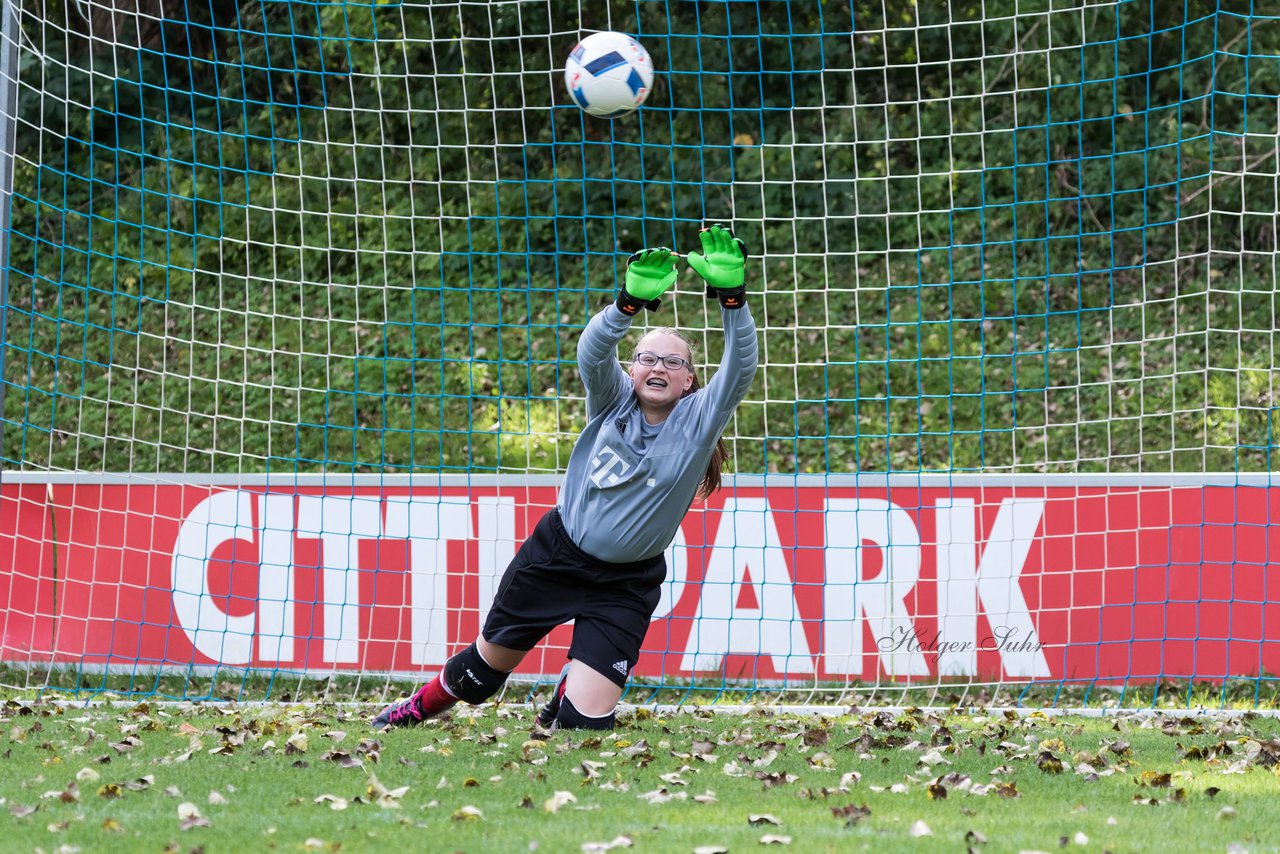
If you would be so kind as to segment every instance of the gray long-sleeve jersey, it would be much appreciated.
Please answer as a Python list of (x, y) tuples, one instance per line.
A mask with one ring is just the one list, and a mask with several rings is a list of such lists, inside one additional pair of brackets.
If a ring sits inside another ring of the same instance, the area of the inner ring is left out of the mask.
[(748, 307), (721, 311), (726, 340), (718, 371), (702, 389), (679, 400), (667, 419), (659, 425), (646, 425), (629, 374), (620, 367), (617, 346), (631, 326), (631, 319), (611, 304), (592, 318), (577, 344), (579, 370), (587, 390), (588, 424), (576, 442), (558, 498), (558, 508), (568, 534), (582, 550), (603, 561), (618, 564), (646, 559), (659, 554), (670, 544), (693, 499), (719, 437), (752, 383), (758, 362), (756, 328)]

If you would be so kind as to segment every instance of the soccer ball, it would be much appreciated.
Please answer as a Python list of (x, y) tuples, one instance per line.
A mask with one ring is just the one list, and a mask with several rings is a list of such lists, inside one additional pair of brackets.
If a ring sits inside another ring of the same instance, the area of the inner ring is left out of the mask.
[(580, 108), (591, 115), (603, 118), (614, 118), (631, 112), (643, 103), (652, 88), (654, 70), (649, 54), (638, 42), (625, 34), (605, 31), (592, 34), (581, 40), (571, 52), (565, 66), (565, 84), (569, 93)]

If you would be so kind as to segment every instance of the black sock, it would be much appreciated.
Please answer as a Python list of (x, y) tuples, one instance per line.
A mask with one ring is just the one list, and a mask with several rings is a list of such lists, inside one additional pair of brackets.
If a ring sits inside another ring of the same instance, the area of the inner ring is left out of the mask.
[(616, 717), (616, 709), (603, 716), (588, 716), (578, 711), (566, 694), (561, 699), (560, 707), (556, 716), (556, 728), (563, 729), (613, 730)]

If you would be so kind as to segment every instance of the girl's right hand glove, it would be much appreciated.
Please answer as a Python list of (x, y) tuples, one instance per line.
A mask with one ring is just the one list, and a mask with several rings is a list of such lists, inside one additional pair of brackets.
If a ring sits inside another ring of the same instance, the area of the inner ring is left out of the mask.
[(625, 314), (632, 317), (643, 308), (651, 310), (658, 308), (660, 301), (659, 297), (673, 285), (677, 276), (675, 265), (678, 256), (670, 249), (660, 247), (655, 249), (647, 249), (632, 255), (628, 261), (623, 288), (619, 292), (615, 304)]
[(707, 298), (717, 297), (722, 306), (729, 309), (740, 309), (745, 303), (744, 268), (747, 255), (744, 243), (735, 236), (727, 226), (717, 224), (701, 231), (699, 235), (703, 254), (689, 253), (687, 259), (689, 265), (707, 282)]

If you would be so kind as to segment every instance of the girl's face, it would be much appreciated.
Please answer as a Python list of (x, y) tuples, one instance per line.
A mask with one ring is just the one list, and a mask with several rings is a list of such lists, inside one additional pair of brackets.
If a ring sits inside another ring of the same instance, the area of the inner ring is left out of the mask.
[[(693, 377), (690, 350), (684, 341), (677, 336), (667, 333), (654, 332), (643, 337), (639, 343), (629, 371), (635, 392), (645, 413), (667, 415), (693, 383)], [(678, 368), (668, 364), (677, 360), (682, 363)], [(641, 364), (646, 361), (655, 363), (651, 365)]]

